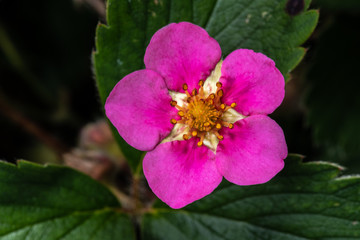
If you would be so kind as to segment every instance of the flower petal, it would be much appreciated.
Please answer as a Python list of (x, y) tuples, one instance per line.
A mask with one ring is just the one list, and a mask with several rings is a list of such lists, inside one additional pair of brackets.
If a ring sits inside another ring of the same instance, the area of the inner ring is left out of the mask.
[(146, 50), (144, 60), (146, 68), (154, 70), (163, 76), (169, 89), (178, 92), (182, 91), (182, 84), (187, 83), (190, 91), (196, 87), (198, 87), (198, 83), (201, 79), (205, 80), (209, 75), (221, 58), (221, 50), (219, 45), (215, 39), (211, 38), (205, 30), (198, 26), (187, 22), (179, 22), (170, 24), (159, 30), (154, 34)]
[(171, 98), (166, 87), (164, 80), (159, 74), (151, 70), (140, 70), (132, 73), (126, 76), (120, 81), (119, 81), (110, 94), (106, 101), (105, 107), (106, 115), (127, 143), (136, 148), (143, 151), (151, 150), (164, 138), (170, 133), (173, 126), (170, 122), (171, 118), (176, 117), (176, 109), (170, 105)]
[(285, 82), (283, 77), (279, 70), (275, 67), (275, 63), (269, 58), (261, 53), (256, 53), (251, 50), (243, 49), (239, 49), (227, 56), (222, 65), (222, 76), (220, 81), (223, 83), (224, 96), (223, 97), (224, 102), (229, 105), (233, 102), (237, 102), (236, 110), (242, 114), (248, 116), (254, 114), (270, 114), (280, 105), (284, 97), (285, 92), (284, 90)]
[(236, 122), (234, 129), (225, 129), (223, 133), (224, 140), (219, 143), (216, 156), (216, 162), (219, 170), (227, 180), (239, 185), (248, 185), (264, 183), (268, 181), (278, 173), (283, 168), (284, 164), (283, 160), (287, 155), (287, 148), (283, 132), (275, 121), (266, 116), (260, 115), (255, 115)]
[(197, 147), (197, 139), (193, 138), (186, 141), (176, 141), (163, 143), (159, 145), (152, 151), (147, 153), (143, 161), (143, 170), (150, 187), (158, 197), (172, 208), (180, 208), (209, 194), (220, 184), (222, 177), (218, 171), (215, 162), (215, 155), (206, 147)]

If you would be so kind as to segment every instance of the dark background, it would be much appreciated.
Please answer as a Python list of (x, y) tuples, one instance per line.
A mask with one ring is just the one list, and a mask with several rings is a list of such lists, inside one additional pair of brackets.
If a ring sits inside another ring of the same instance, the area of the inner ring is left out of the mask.
[[(36, 1), (18, 0), (0, 0), (0, 159), (13, 162), (17, 159), (25, 159), (37, 162), (61, 162), (63, 154), (76, 147), (80, 130), (87, 124), (103, 118), (102, 107), (99, 101), (92, 70), (91, 54), (94, 50), (95, 30), (98, 21), (104, 21), (104, 3), (100, 0), (40, 0)], [(308, 50), (307, 55), (299, 66), (292, 72), (292, 79), (286, 86), (286, 97), (282, 105), (272, 116), (284, 130), (290, 152), (304, 154), (307, 160), (321, 160), (337, 162), (348, 167), (347, 171), (351, 173), (360, 172), (360, 79), (359, 75), (360, 65), (360, 1), (354, 0), (337, 1), (333, 0), (318, 0), (313, 2), (312, 8), (320, 9), (320, 17), (319, 24), (312, 36), (304, 45)]]

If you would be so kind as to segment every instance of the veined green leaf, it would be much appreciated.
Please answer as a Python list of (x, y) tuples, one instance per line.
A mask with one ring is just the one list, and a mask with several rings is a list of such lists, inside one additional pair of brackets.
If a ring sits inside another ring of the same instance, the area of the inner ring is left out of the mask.
[(286, 161), (285, 169), (271, 181), (262, 185), (250, 186), (237, 186), (226, 182), (213, 193), (205, 198), (180, 210), (173, 210), (165, 207), (155, 208), (153, 212), (144, 216), (142, 228), (143, 232), (143, 239), (231, 239), (254, 240), (270, 239), (283, 240), (328, 239), (360, 239), (360, 176), (337, 177), (341, 170), (340, 166), (329, 163), (321, 162), (301, 163), (301, 156), (290, 156)]
[(128, 215), (122, 213), (119, 203), (109, 190), (89, 177), (69, 168), (50, 165), (45, 167), (25, 161), (19, 161), (18, 166), (0, 161), (0, 240), (15, 240), (34, 239), (38, 240), (67, 239), (72, 240), (95, 239), (135, 239), (134, 229)]

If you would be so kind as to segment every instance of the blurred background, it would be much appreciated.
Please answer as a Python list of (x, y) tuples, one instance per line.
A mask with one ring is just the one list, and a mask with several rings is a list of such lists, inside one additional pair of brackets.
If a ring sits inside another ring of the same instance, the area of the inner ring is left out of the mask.
[[(84, 162), (96, 161), (98, 165), (107, 168), (109, 163), (100, 152), (84, 153), (81, 149), (114, 149), (110, 131), (102, 120), (104, 117), (98, 96), (92, 69), (91, 55), (94, 50), (95, 30), (99, 21), (105, 22), (105, 4), (103, 0), (40, 0), (36, 1), (16, 0), (0, 0), (0, 159), (11, 162), (21, 159), (43, 163), (47, 162), (66, 163), (73, 166), (75, 162), (82, 164), (84, 169)], [(307, 49), (307, 54), (302, 62), (291, 74), (292, 80), (286, 85), (286, 97), (281, 107), (271, 115), (284, 130), (290, 152), (304, 154), (307, 160), (320, 160), (336, 162), (347, 167), (346, 173), (360, 173), (360, 78), (358, 73), (360, 68), (360, 0), (313, 0), (312, 8), (320, 9), (320, 17), (319, 24), (312, 36), (304, 45)], [(93, 173), (93, 177), (97, 178), (99, 173)]]

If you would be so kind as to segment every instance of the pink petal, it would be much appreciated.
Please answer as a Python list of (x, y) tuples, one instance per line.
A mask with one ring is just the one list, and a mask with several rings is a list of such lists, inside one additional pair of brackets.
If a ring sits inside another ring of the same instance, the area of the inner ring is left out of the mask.
[(223, 84), (224, 95), (223, 99), (225, 103), (229, 105), (233, 102), (237, 102), (236, 110), (242, 114), (248, 116), (254, 114), (270, 114), (280, 105), (284, 97), (285, 92), (284, 89), (285, 82), (283, 77), (279, 70), (275, 67), (275, 63), (269, 58), (261, 53), (256, 53), (251, 50), (244, 49), (240, 49), (233, 52), (224, 59), (222, 66), (222, 76), (220, 80)]
[(268, 181), (278, 173), (283, 168), (284, 164), (283, 160), (287, 155), (287, 148), (283, 132), (276, 122), (266, 116), (260, 115), (254, 115), (239, 121), (235, 123), (234, 129), (225, 129), (223, 133), (225, 139), (220, 142), (217, 149), (216, 160), (218, 168), (225, 178), (229, 181), (239, 185), (248, 185), (264, 183)]
[(170, 121), (176, 114), (176, 109), (170, 105), (171, 98), (166, 87), (164, 80), (159, 74), (151, 70), (140, 70), (132, 73), (126, 76), (120, 81), (119, 81), (110, 94), (106, 101), (105, 107), (106, 115), (127, 143), (136, 148), (143, 151), (151, 150), (164, 138), (168, 135), (173, 127)]
[(199, 80), (204, 79), (209, 75), (221, 58), (221, 50), (219, 45), (215, 39), (211, 38), (205, 30), (198, 26), (187, 22), (179, 22), (170, 24), (159, 30), (154, 34), (146, 50), (144, 60), (146, 68), (154, 70), (164, 77), (167, 85), (169, 89), (178, 92), (182, 91), (182, 84), (187, 83), (191, 92), (196, 86), (197, 88)]
[(158, 197), (172, 208), (181, 208), (211, 193), (220, 183), (222, 178), (217, 169), (215, 162), (215, 156), (206, 146), (198, 147), (196, 144), (198, 140), (193, 138), (186, 141), (179, 141), (167, 142), (159, 145), (152, 151), (147, 153), (143, 161), (143, 170), (150, 187)]

